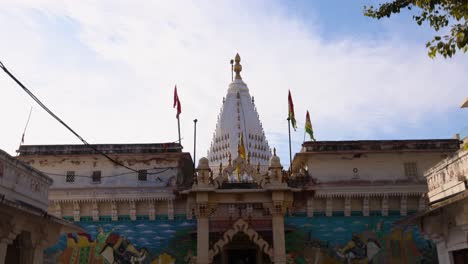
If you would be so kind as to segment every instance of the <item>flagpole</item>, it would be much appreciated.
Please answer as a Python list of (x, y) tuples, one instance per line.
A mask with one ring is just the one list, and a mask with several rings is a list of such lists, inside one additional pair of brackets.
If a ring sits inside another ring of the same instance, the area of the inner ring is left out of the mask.
[(31, 105), (30, 110), (26, 124), (23, 132), (19, 146), (20, 148), (21, 146), (24, 142), (25, 133), (29, 123), (31, 116), (32, 112), (32, 108), (33, 109)]
[(291, 124), (290, 126), (291, 120), (289, 116), (287, 119), (288, 123), (288, 127), (289, 141), (289, 150), (290, 166), (290, 173), (292, 170), (292, 160), (291, 143), (291, 135), (290, 130)]
[(193, 155), (194, 159), (194, 165), (193, 163), (194, 169), (195, 171), (196, 157), (196, 125), (198, 120), (196, 119), (193, 120), (194, 124), (194, 151)]
[(305, 142), (305, 138), (306, 130), (304, 126), (304, 133), (303, 142)]
[(179, 143), (181, 146), (182, 149), (181, 141), (181, 137), (180, 126), (180, 117), (177, 117), (178, 129), (178, 139)]

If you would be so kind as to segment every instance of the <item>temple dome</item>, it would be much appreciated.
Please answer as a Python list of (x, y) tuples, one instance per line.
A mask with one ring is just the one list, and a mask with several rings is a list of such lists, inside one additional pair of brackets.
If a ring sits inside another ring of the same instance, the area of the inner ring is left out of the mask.
[(214, 169), (219, 167), (220, 163), (227, 164), (230, 156), (234, 159), (238, 156), (238, 147), (242, 133), (246, 153), (250, 158), (251, 163), (257, 165), (259, 162), (262, 171), (266, 171), (268, 167), (271, 154), (269, 146), (255, 105), (254, 98), (250, 95), (248, 86), (242, 79), (240, 75), (241, 67), (239, 63), (241, 58), (236, 55), (236, 64), (234, 67), (236, 74), (234, 81), (229, 85), (226, 97), (224, 98), (210, 148), (207, 156), (210, 162), (210, 167)]

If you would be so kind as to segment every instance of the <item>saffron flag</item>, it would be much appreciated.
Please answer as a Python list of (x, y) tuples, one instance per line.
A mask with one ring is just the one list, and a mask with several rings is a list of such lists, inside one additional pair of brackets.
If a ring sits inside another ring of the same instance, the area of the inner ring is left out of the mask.
[(238, 147), (238, 153), (241, 158), (245, 159), (246, 155), (244, 143), (243, 135), (241, 132)]
[(174, 93), (174, 97), (173, 108), (176, 108), (177, 110), (176, 118), (178, 119), (181, 112), (181, 105), (177, 92), (177, 88), (175, 85)]
[(288, 111), (288, 116), (291, 122), (293, 128), (295, 131), (297, 127), (296, 122), (294, 111), (294, 107), (291, 94), (289, 90), (288, 99), (288, 107), (289, 113)]
[(305, 132), (309, 134), (311, 139), (311, 140), (315, 141), (315, 137), (314, 139), (312, 124), (310, 118), (309, 111), (307, 111), (306, 115), (305, 128)]

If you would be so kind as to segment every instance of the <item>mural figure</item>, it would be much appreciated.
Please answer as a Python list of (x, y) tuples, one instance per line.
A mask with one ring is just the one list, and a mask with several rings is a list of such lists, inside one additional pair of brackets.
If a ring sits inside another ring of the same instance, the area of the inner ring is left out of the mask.
[(195, 263), (196, 257), (192, 255), (196, 247), (196, 239), (193, 238), (193, 234), (196, 224), (195, 220), (161, 220), (153, 221), (147, 220), (125, 221), (113, 221), (85, 222), (79, 223), (87, 233), (70, 233), (62, 236), (58, 243), (52, 247), (46, 250), (45, 255), (49, 263), (72, 264), (90, 263), (93, 264), (172, 264)]
[(106, 244), (103, 249), (100, 253), (103, 258), (109, 263), (113, 264), (136, 263), (141, 263), (148, 255), (148, 250), (145, 248), (138, 250), (132, 245), (130, 241), (123, 236), (113, 233), (108, 236), (106, 240)]
[(294, 263), (319, 263), (342, 264), (401, 264), (424, 263), (437, 263), (437, 257), (434, 245), (429, 241), (423, 239), (416, 227), (392, 228), (393, 224), (397, 217), (350, 217), (344, 218), (316, 217), (312, 218), (302, 217), (290, 217), (286, 222), (293, 230), (286, 234), (287, 253), (294, 259)]

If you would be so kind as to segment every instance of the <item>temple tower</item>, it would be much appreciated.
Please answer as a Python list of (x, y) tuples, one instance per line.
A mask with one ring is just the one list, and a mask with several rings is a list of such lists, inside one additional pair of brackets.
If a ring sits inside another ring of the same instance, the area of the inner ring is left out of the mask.
[(268, 162), (271, 156), (271, 152), (255, 105), (254, 98), (250, 94), (247, 86), (240, 74), (242, 67), (240, 63), (240, 57), (238, 53), (235, 58), (235, 62), (234, 67), (235, 77), (233, 81), (229, 86), (227, 94), (225, 98), (223, 98), (223, 102), (210, 148), (207, 155), (212, 169), (217, 172), (220, 165), (227, 165), (230, 157), (234, 158), (238, 156), (238, 149), (242, 144), (242, 140), (246, 155), (252, 164), (260, 164), (261, 170), (266, 171), (268, 167)]

